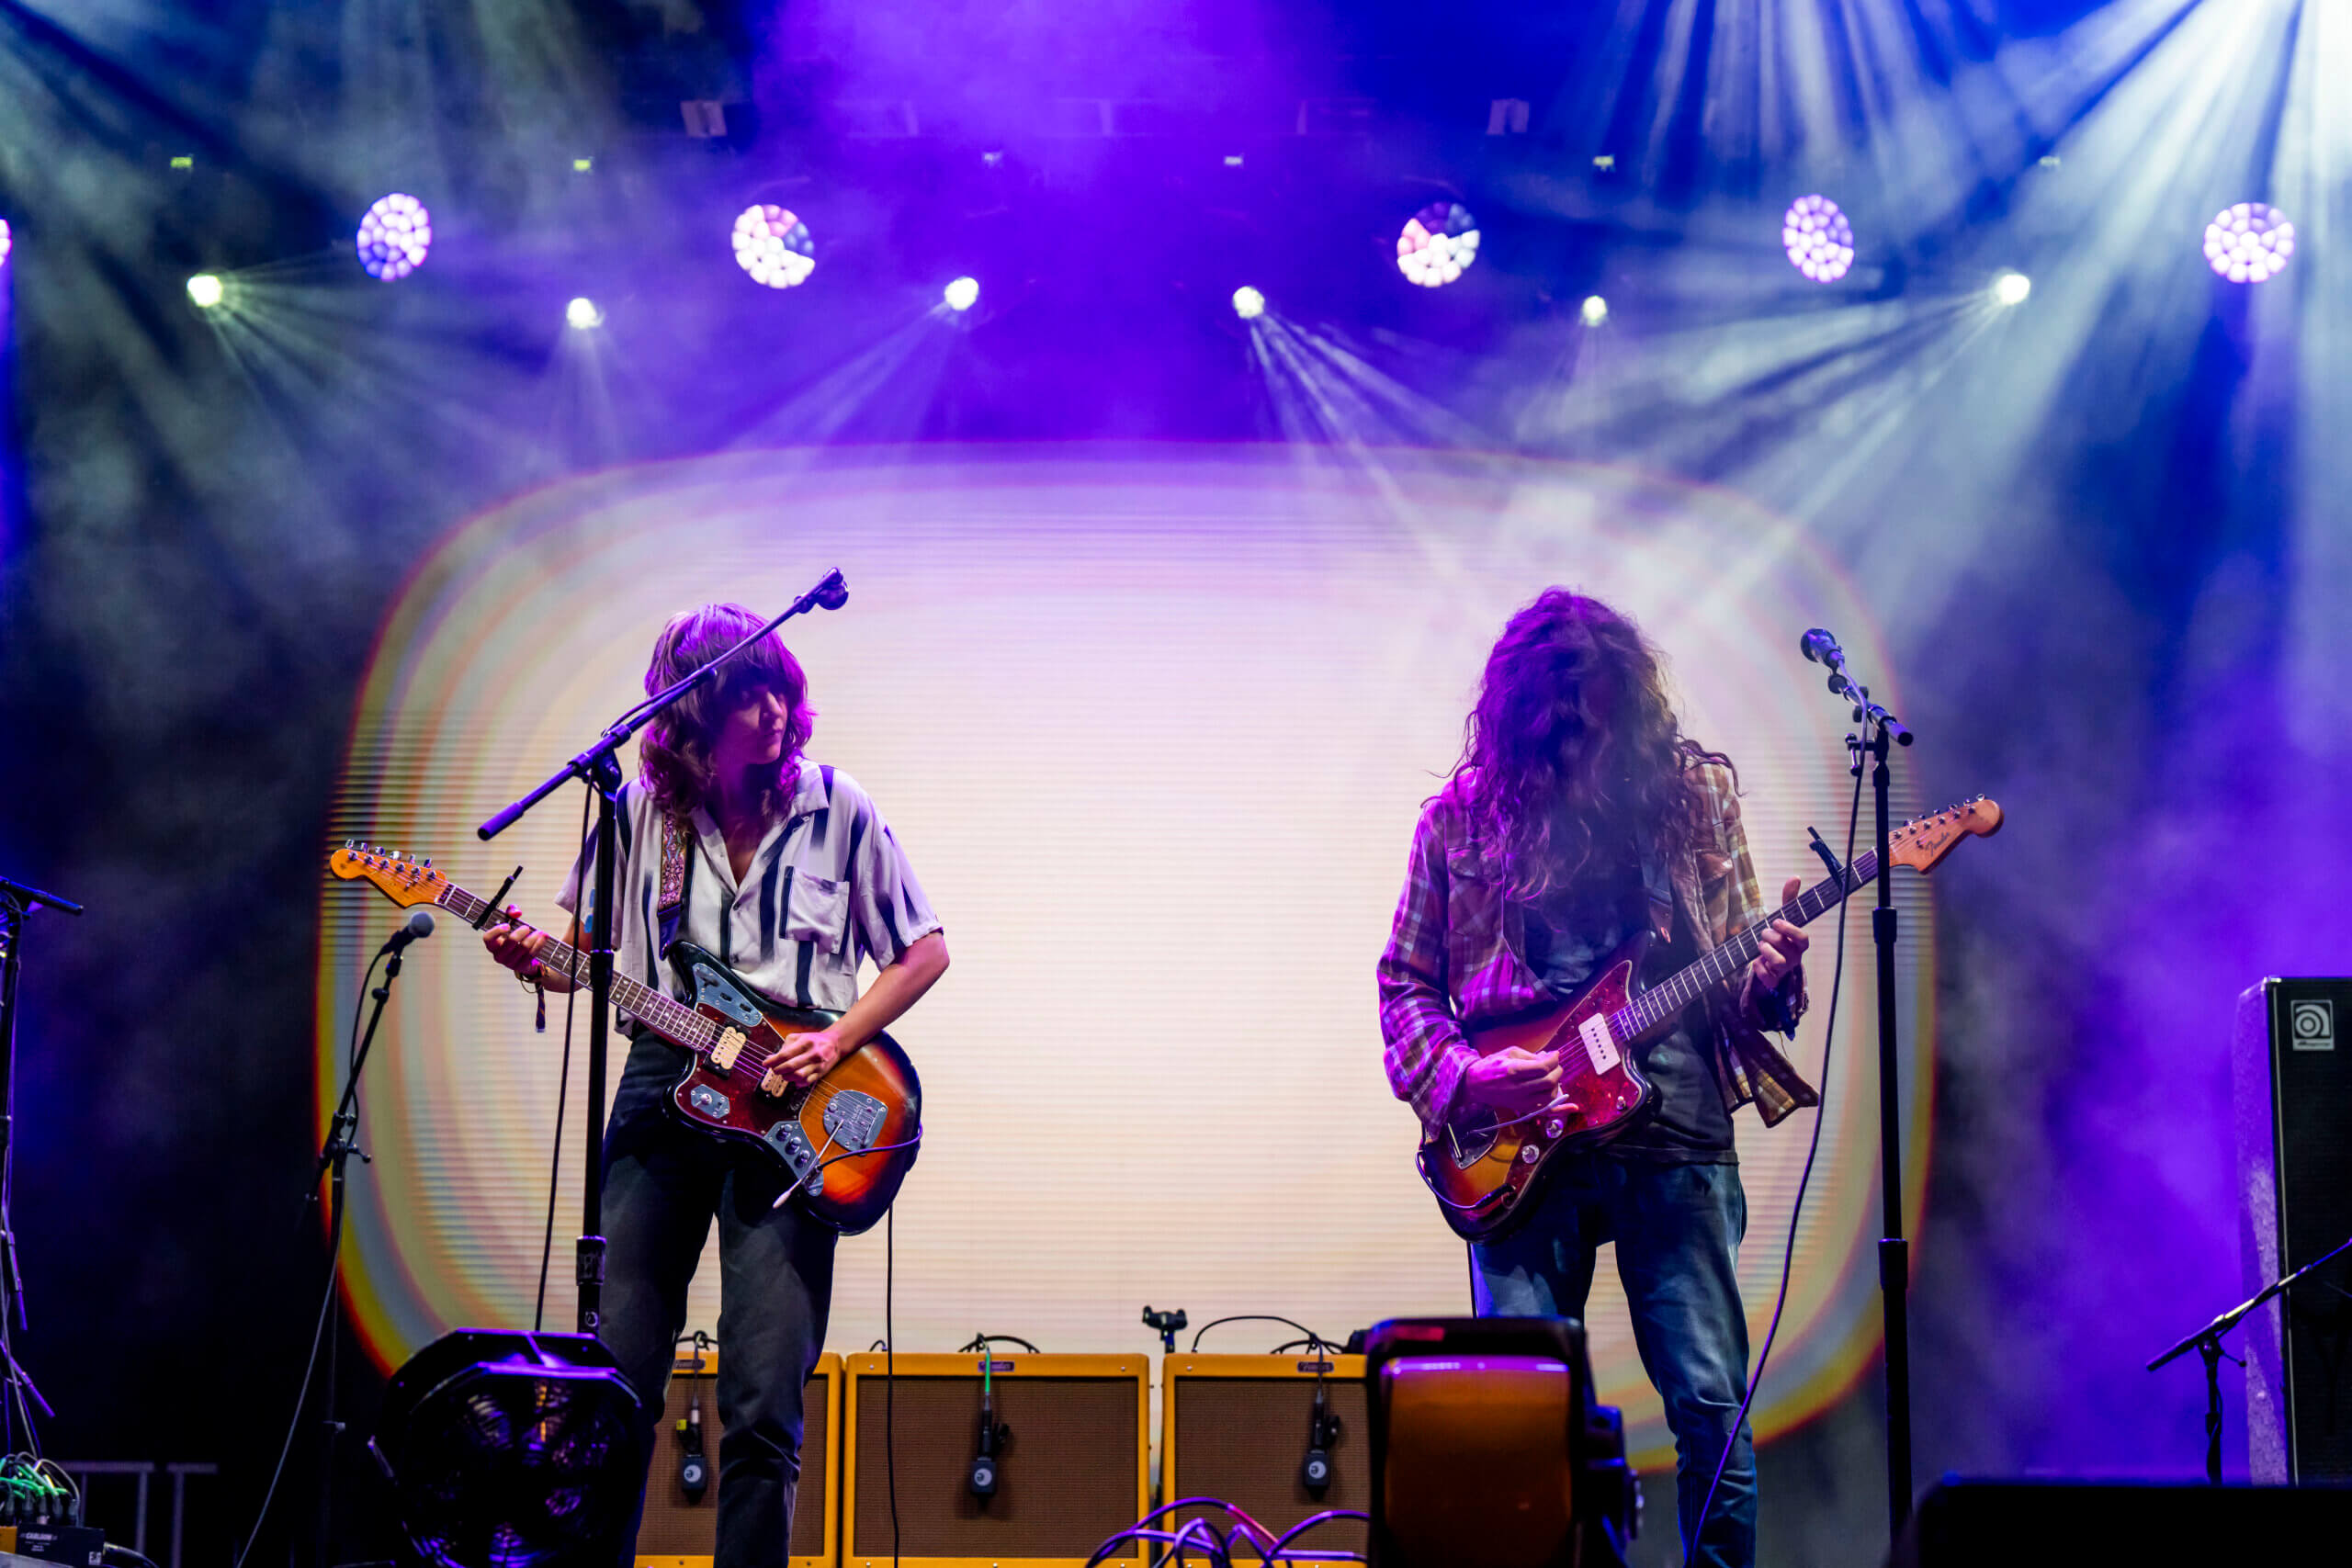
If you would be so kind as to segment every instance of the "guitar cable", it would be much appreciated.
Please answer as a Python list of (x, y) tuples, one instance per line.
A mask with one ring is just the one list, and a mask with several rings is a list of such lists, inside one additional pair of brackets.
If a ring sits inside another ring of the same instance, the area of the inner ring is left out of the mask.
[[(574, 1008), (579, 989), (576, 984), (566, 995), (564, 1029), (546, 1214), (541, 1261), (535, 1303), (533, 1333), (542, 1329), (546, 1292), (549, 1277), (554, 1226), (568, 1097), (569, 1072), (572, 1055)], [(582, 792), (580, 839), (584, 843), (587, 838), (590, 792)], [(544, 1026), (545, 993), (542, 987), (539, 996), (539, 1022)]]
[[(1707, 1515), (1761, 1382), (1781, 1319), (1791, 1282), (1794, 1247), (1804, 1199), (1820, 1145), (1826, 1108), (1817, 1101), (1815, 1121), (1792, 1212), (1774, 1309), (1752, 1376), (1724, 1445), (1699, 1512), (1692, 1540), (1685, 1542), (1684, 1568), (1690, 1568), (1697, 1535), (1702, 1534)], [(1859, 763), (1855, 768), (1844, 864), (1838, 874), (1843, 895), (1839, 899), (1832, 986), (1825, 1031), (1821, 1076), (1823, 1099), (1826, 1096), (1846, 950), (1847, 919), (1853, 886), (1851, 866), (1858, 825), (1862, 774)], [(1883, 864), (1876, 869), (1879, 876), (1890, 875), (1891, 867)]]

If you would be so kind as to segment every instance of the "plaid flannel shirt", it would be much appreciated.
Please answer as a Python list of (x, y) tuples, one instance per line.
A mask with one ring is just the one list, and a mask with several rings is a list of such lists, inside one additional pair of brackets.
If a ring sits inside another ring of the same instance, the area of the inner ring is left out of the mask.
[[(1408, 874), (1378, 974), (1385, 1066), (1393, 1093), (1409, 1104), (1431, 1132), (1457, 1114), (1463, 1077), (1477, 1055), (1465, 1033), (1558, 1005), (1526, 963), (1524, 906), (1505, 897), (1499, 879), (1482, 868), (1451, 784), (1425, 807), (1416, 831)], [(1710, 828), (1668, 870), (1678, 907), (1693, 919), (1693, 941), (1702, 956), (1765, 916), (1729, 769), (1707, 762), (1696, 769)], [(1765, 1034), (1765, 1006), (1776, 1004), (1792, 1026), (1807, 1001), (1801, 970), (1791, 996), (1759, 997), (1750, 974), (1712, 1005), (1713, 1064), (1727, 1111), (1753, 1101), (1766, 1125), (1775, 1124), (1798, 1107), (1818, 1104), (1818, 1096)]]

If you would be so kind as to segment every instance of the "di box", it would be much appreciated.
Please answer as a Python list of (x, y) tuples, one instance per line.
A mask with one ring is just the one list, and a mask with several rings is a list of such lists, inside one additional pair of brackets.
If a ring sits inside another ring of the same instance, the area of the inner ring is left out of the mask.
[[(1278, 1535), (1325, 1509), (1369, 1510), (1369, 1432), (1363, 1357), (1346, 1355), (1171, 1355), (1162, 1359), (1161, 1453), (1164, 1497), (1210, 1496), (1230, 1503)], [(1368, 1531), (1363, 1520), (1334, 1520), (1303, 1535), (1288, 1548), (1293, 1564), (1318, 1562), (1317, 1549), (1364, 1554)], [(1329, 1481), (1318, 1499), (1308, 1487), (1306, 1469), (1320, 1385)], [(1201, 1513), (1223, 1532), (1234, 1522), (1219, 1510), (1182, 1510), (1170, 1528)]]
[[(1011, 1429), (995, 1452), (995, 1493), (983, 1499), (971, 1489), (983, 1408), (982, 1359), (978, 1354), (897, 1356), (893, 1379), (882, 1354), (845, 1358), (843, 1568), (887, 1568), (893, 1559), (891, 1458), (893, 1453), (900, 1568), (1081, 1568), (1104, 1540), (1132, 1526), (1148, 1510), (1149, 1359), (1146, 1356), (996, 1355), (987, 1360), (994, 1422)], [(1103, 1562), (1142, 1568), (1142, 1549), (1126, 1545)]]
[[(711, 1568), (716, 1548), (719, 1446), (723, 1429), (717, 1409), (717, 1352), (683, 1350), (673, 1367), (647, 1479), (645, 1509), (636, 1546), (638, 1568)], [(801, 1471), (794, 1513), (788, 1568), (831, 1568), (837, 1558), (841, 1495), (840, 1436), (842, 1385), (841, 1356), (823, 1352), (805, 1388)], [(698, 1496), (690, 1495), (682, 1483), (682, 1468), (688, 1450), (684, 1427), (697, 1404), (707, 1483)]]

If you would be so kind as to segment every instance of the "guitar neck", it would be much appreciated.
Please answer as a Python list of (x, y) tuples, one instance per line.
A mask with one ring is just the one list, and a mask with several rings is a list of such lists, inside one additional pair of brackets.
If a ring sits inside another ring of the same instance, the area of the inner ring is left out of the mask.
[(1802, 927), (1838, 906), (1853, 892), (1869, 886), (1878, 875), (1879, 864), (1875, 848), (1858, 854), (1849, 865), (1846, 878), (1826, 878), (1760, 921), (1742, 929), (1718, 948), (1645, 991), (1611, 1017), (1609, 1025), (1623, 1038), (1647, 1032), (1744, 972), (1759, 953), (1758, 934), (1780, 919)]
[[(616, 968), (612, 979), (611, 995), (614, 1005), (675, 1044), (706, 1055), (718, 1043), (720, 1026), (668, 995), (619, 973)], [(549, 934), (537, 953), (543, 966), (570, 980), (577, 989), (589, 985), (589, 955)], [(443, 886), (435, 901), (471, 925), (496, 912), (486, 901), (453, 883)]]

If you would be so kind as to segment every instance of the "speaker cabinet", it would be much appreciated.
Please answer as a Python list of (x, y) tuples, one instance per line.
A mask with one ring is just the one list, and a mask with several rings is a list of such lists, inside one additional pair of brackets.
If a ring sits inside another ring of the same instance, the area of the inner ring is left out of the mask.
[[(716, 1544), (721, 1427), (716, 1400), (717, 1352), (682, 1351), (673, 1369), (648, 1473), (645, 1508), (636, 1547), (636, 1568), (712, 1568)], [(840, 1434), (842, 1394), (842, 1357), (822, 1352), (805, 1388), (801, 1472), (795, 1505), (788, 1568), (831, 1568), (837, 1559), (841, 1495)], [(681, 1484), (680, 1468), (686, 1450), (683, 1427), (697, 1403), (709, 1483), (698, 1497), (690, 1498)]]
[[(1146, 1356), (999, 1355), (987, 1359), (994, 1420), (1012, 1429), (997, 1451), (996, 1492), (983, 1500), (970, 1488), (982, 1411), (982, 1358), (973, 1355), (898, 1355), (892, 1380), (884, 1355), (865, 1354), (845, 1359), (843, 1568), (886, 1568), (892, 1561), (892, 1482), (886, 1437), (892, 1433), (900, 1568), (1081, 1568), (1105, 1539), (1133, 1525), (1149, 1507), (1148, 1435), (1149, 1359)], [(1142, 1568), (1142, 1549), (1128, 1545), (1104, 1563)]]
[(1890, 1568), (2079, 1568), (2082, 1564), (2164, 1565), (2167, 1568), (2231, 1568), (2268, 1560), (2325, 1562), (2352, 1536), (2352, 1493), (2339, 1488), (2292, 1488), (1946, 1479), (1925, 1493), (1887, 1560)]
[[(2270, 978), (2240, 997), (2232, 1057), (2242, 1192), (2242, 1241), (2246, 1294), (2327, 1253), (2352, 1234), (2352, 980)], [(2250, 1472), (2256, 1483), (2352, 1482), (2352, 1257), (2330, 1264), (2245, 1321)]]
[[(1363, 1356), (1193, 1355), (1165, 1357), (1162, 1361), (1161, 1454), (1163, 1498), (1208, 1495), (1235, 1505), (1278, 1536), (1325, 1509), (1370, 1509), (1369, 1431)], [(1319, 1549), (1363, 1555), (1367, 1549), (1367, 1526), (1361, 1520), (1338, 1520), (1317, 1528), (1291, 1545), (1293, 1564), (1329, 1562), (1312, 1555)], [(1327, 1415), (1338, 1420), (1337, 1430), (1325, 1432), (1331, 1479), (1318, 1500), (1307, 1488), (1303, 1472), (1319, 1381)], [(1222, 1531), (1232, 1523), (1220, 1510), (1182, 1510), (1171, 1517), (1170, 1529), (1202, 1513)]]

